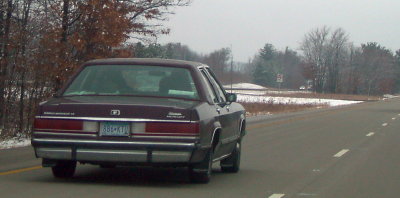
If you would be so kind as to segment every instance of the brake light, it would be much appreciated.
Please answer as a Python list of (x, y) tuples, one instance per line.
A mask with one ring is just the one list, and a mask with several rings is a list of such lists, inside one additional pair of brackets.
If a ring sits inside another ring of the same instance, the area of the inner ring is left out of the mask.
[(34, 129), (45, 130), (83, 130), (83, 121), (76, 120), (72, 120), (44, 119), (35, 119), (34, 122)]
[(173, 133), (180, 134), (198, 134), (199, 132), (199, 124), (197, 123), (170, 123), (152, 122), (148, 122), (150, 123), (146, 123), (146, 126), (145, 131), (149, 133), (168, 133), (175, 134)]

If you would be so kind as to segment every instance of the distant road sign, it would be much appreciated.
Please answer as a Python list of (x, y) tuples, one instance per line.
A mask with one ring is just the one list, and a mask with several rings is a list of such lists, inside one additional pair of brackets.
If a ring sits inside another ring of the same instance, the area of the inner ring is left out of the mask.
[(282, 83), (283, 81), (283, 74), (277, 74), (277, 81), (278, 83)]

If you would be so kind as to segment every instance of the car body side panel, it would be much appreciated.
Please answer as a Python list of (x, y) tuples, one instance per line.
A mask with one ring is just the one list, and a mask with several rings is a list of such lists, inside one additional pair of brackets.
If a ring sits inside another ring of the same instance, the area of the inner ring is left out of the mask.
[(236, 103), (232, 103), (228, 105), (227, 105), (223, 108), (225, 115), (221, 118), (225, 120), (226, 126), (222, 132), (221, 134), (220, 141), (220, 147), (218, 153), (216, 154), (218, 158), (219, 157), (229, 154), (234, 148), (237, 141), (240, 137), (240, 125), (241, 115), (243, 115), (243, 111), (241, 111), (240, 106), (240, 105)]
[(205, 102), (196, 107), (196, 111), (198, 115), (199, 119), (200, 129), (200, 135), (199, 133), (200, 139), (200, 143), (202, 147), (207, 147), (207, 148), (211, 147), (212, 140), (214, 131), (217, 128), (221, 128), (221, 124), (219, 122), (217, 118), (217, 112), (215, 111), (209, 110), (214, 108), (214, 105), (211, 105)]
[(207, 103), (203, 103), (195, 108), (198, 113), (200, 121), (200, 144), (204, 147), (210, 147), (212, 143), (216, 130), (220, 130), (219, 137), (219, 141), (215, 151), (214, 152), (216, 158), (223, 156), (230, 153), (233, 149), (238, 138), (240, 138), (240, 125), (243, 117), (244, 112), (240, 104), (236, 103), (229, 104), (229, 113), (226, 107), (222, 108), (218, 106), (221, 110), (220, 115), (215, 109), (217, 105), (211, 105)]

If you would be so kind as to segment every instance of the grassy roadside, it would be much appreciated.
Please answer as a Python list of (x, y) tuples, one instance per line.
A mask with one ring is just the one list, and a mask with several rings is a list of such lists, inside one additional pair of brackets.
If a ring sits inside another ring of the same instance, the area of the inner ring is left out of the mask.
[[(291, 103), (287, 104), (279, 103), (273, 103), (273, 101), (269, 101), (268, 103), (263, 103), (240, 102), (245, 108), (247, 112), (248, 116), (275, 114), (301, 111), (314, 108), (324, 108), (330, 106), (327, 104), (299, 104)], [(311, 93), (307, 93), (301, 92), (297, 93), (289, 92), (283, 92), (279, 93), (269, 93), (264, 96), (277, 97), (299, 98), (328, 99), (340, 100), (359, 101), (378, 101), (383, 99), (383, 97), (377, 96), (356, 95), (340, 94), (331, 94)]]

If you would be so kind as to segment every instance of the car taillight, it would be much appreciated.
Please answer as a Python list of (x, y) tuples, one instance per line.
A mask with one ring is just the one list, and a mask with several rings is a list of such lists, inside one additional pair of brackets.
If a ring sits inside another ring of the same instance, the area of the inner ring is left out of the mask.
[(189, 134), (193, 135), (199, 133), (199, 124), (197, 123), (170, 123), (152, 122), (148, 122), (150, 123), (146, 123), (145, 131), (148, 133), (160, 133), (179, 134)]
[(37, 130), (78, 130), (80, 131), (84, 129), (83, 122), (84, 121), (75, 120), (47, 119), (35, 119), (34, 122), (34, 129)]

